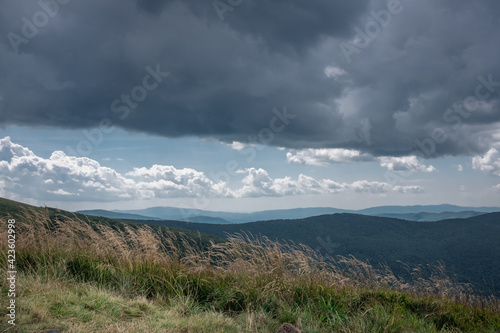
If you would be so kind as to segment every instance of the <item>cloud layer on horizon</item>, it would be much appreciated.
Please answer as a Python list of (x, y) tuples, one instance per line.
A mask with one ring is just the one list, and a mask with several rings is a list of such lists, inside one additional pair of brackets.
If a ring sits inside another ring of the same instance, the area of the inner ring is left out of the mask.
[(384, 194), (392, 192), (403, 193), (421, 193), (425, 190), (420, 186), (395, 186), (384, 182), (361, 180), (351, 183), (339, 182), (329, 179), (318, 179), (302, 174), (295, 179), (289, 177), (273, 178), (263, 168), (250, 168), (237, 170), (242, 177), (232, 189), (226, 182), (214, 182), (202, 172), (189, 168), (178, 169), (173, 166), (161, 165), (153, 165), (148, 168), (135, 168), (123, 175), (111, 168), (101, 165), (98, 161), (85, 157), (68, 156), (63, 151), (54, 151), (48, 159), (37, 156), (29, 149), (11, 141), (8, 136), (0, 140), (0, 196), (7, 196), (14, 199), (18, 197), (36, 199), (67, 201), (98, 201), (107, 202), (136, 199), (173, 198), (233, 198), (256, 197), (279, 197), (295, 195), (324, 194), (332, 194), (352, 192), (377, 194)]
[[(366, 26), (378, 26), (374, 14), (388, 9), (388, 2), (380, 0), (347, 1), (335, 0), (300, 1), (296, 0), (267, 2), (259, 0), (245, 0), (225, 14), (222, 22), (211, 2), (196, 0), (184, 2), (170, 0), (106, 1), (70, 1), (62, 6), (24, 42), (12, 45), (12, 33), (23, 36), (23, 26), (43, 10), (38, 1), (29, 2), (4, 0), (0, 14), (0, 31), (4, 37), (0, 43), (0, 127), (12, 124), (69, 128), (91, 128), (107, 117), (116, 126), (135, 131), (170, 137), (191, 135), (216, 139), (229, 144), (233, 142), (250, 143), (265, 129), (273, 131), (273, 138), (266, 144), (295, 149), (320, 148), (352, 149), (375, 156), (408, 156), (420, 151), (423, 157), (450, 155), (479, 155), (499, 144), (500, 116), (500, 65), (498, 61), (500, 30), (500, 3), (496, 1), (400, 1), (400, 12), (378, 27), (380, 31), (364, 46), (356, 27), (366, 32)], [(285, 106), (296, 118), (280, 121), (272, 110)], [(340, 46), (341, 42), (353, 46), (359, 51), (351, 55), (347, 61)], [(476, 96), (478, 91), (484, 100), (471, 105), (468, 96)], [(157, 68), (169, 76), (155, 78), (153, 73)], [(127, 102), (126, 95), (135, 95), (139, 100)]]

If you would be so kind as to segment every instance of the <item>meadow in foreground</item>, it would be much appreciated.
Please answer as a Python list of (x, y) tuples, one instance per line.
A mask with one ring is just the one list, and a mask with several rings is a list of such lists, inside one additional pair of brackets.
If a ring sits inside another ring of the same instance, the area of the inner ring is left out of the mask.
[[(11, 332), (28, 332), (55, 329), (66, 332), (274, 332), (284, 322), (292, 323), (304, 332), (500, 332), (500, 307), (497, 299), (474, 296), (468, 287), (455, 284), (446, 276), (439, 266), (432, 277), (425, 279), (419, 276), (419, 269), (414, 269), (414, 281), (402, 281), (386, 268), (375, 269), (367, 263), (351, 258), (323, 259), (306, 246), (280, 243), (243, 235), (235, 235), (222, 242), (213, 242), (208, 246), (194, 238), (175, 231), (138, 225), (97, 223), (75, 216), (53, 214), (46, 211), (25, 210), (17, 223), (16, 261), (18, 274), (17, 325), (12, 327), (6, 323), (7, 287), (6, 279), (1, 280), (1, 328)], [(0, 241), (2, 263), (7, 261), (7, 239), (5, 232)], [(5, 231), (7, 222), (5, 217), (0, 228)]]

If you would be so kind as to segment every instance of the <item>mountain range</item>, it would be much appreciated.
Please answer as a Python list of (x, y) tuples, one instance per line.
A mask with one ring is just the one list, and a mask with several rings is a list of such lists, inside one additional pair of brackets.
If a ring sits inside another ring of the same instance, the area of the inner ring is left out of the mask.
[(347, 213), (398, 218), (413, 221), (436, 221), (444, 219), (457, 218), (467, 218), (487, 213), (496, 212), (500, 212), (500, 207), (465, 207), (446, 204), (440, 205), (390, 206), (383, 206), (375, 207), (359, 210), (348, 210), (326, 207), (304, 208), (259, 211), (250, 213), (240, 213), (191, 209), (171, 207), (154, 207), (136, 210), (116, 210), (112, 211), (104, 210), (83, 210), (77, 212), (89, 215), (126, 219), (147, 220), (159, 219), (222, 224), (241, 223), (268, 220), (281, 219), (291, 219), (304, 218), (326, 214)]

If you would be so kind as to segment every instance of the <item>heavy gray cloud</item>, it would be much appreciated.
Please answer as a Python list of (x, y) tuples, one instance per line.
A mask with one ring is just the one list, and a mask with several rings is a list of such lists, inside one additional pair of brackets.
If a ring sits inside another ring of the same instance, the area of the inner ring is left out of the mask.
[[(104, 118), (125, 129), (172, 137), (191, 135), (214, 138), (228, 143), (253, 141), (266, 128), (275, 131), (270, 144), (294, 149), (315, 148), (355, 149), (376, 156), (395, 156), (416, 155), (430, 157), (448, 154), (478, 155), (497, 145), (500, 117), (500, 65), (498, 61), (500, 29), (500, 6), (497, 1), (400, 1), (361, 1), (321, 0), (315, 1), (283, 0), (270, 2), (253, 0), (231, 1), (235, 6), (223, 13), (223, 22), (211, 1), (96, 1), (32, 1), (0, 0), (0, 31), (3, 37), (0, 46), (0, 126), (14, 124), (71, 128), (95, 127)], [(284, 107), (296, 116), (283, 127), (272, 111)], [(346, 58), (340, 45), (349, 45), (357, 50)], [(374, 14), (396, 7), (390, 18)], [(484, 100), (475, 103), (466, 97), (478, 95)], [(357, 28), (373, 37), (367, 42)], [(157, 68), (169, 76), (151, 75)], [(138, 98), (127, 103), (125, 99), (131, 94)]]

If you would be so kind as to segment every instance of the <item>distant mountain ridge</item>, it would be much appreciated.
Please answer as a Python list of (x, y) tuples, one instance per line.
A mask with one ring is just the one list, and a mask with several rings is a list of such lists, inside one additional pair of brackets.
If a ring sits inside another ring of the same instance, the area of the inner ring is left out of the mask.
[(384, 214), (402, 214), (419, 213), (423, 212), (432, 213), (455, 212), (472, 211), (485, 213), (500, 212), (500, 207), (469, 207), (459, 206), (447, 204), (441, 204), (439, 205), (422, 205), (400, 206), (378, 206), (360, 210), (356, 211), (361, 214), (371, 215)]
[[(350, 213), (377, 216), (391, 217), (415, 221), (434, 221), (453, 218), (466, 218), (475, 216), (486, 213), (496, 212), (500, 212), (500, 207), (464, 207), (446, 204), (438, 205), (390, 206), (383, 206), (375, 207), (359, 210), (347, 210), (328, 207), (297, 208), (293, 209), (270, 210), (247, 213), (237, 213), (218, 211), (210, 211), (194, 209), (188, 209), (172, 207), (154, 207), (136, 210), (117, 210), (113, 211), (97, 210), (78, 211), (87, 214), (108, 217), (143, 220), (154, 219), (176, 220), (209, 223), (242, 223), (267, 220), (284, 219), (296, 219), (322, 215), (326, 214), (345, 213)], [(138, 215), (142, 217), (127, 217), (114, 214), (129, 214)], [(203, 220), (198, 218), (203, 216)]]
[(216, 217), (204, 216), (193, 216), (184, 219), (181, 221), (192, 222), (201, 223), (220, 224), (232, 224), (232, 222), (230, 222), (224, 219)]
[[(242, 223), (263, 220), (286, 218), (290, 219), (308, 217), (317, 215), (338, 213), (343, 212), (349, 212), (346, 210), (331, 208), (301, 208), (281, 210), (271, 210), (249, 213), (237, 213), (217, 211), (210, 211), (194, 209), (188, 209), (164, 206), (165, 207), (154, 207), (136, 210), (116, 210), (112, 211), (94, 210), (78, 211), (89, 215), (108, 214), (114, 214), (118, 213), (123, 214), (131, 214), (140, 215), (146, 217), (150, 216), (156, 219), (187, 221), (197, 217), (203, 216), (208, 220), (209, 218), (225, 220), (228, 223)], [(149, 218), (136, 218), (139, 220), (146, 220)], [(218, 222), (209, 222), (213, 224)]]

